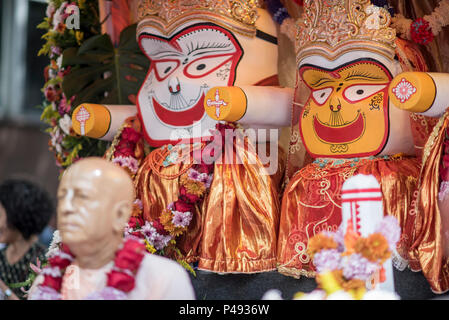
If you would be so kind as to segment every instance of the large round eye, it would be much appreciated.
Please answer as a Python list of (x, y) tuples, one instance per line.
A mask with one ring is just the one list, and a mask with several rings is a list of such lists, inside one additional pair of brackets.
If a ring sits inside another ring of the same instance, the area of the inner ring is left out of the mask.
[(203, 57), (193, 61), (186, 66), (184, 70), (185, 75), (192, 78), (198, 78), (203, 77), (209, 74), (228, 62), (232, 59), (232, 55), (222, 55), (218, 56), (209, 56)]
[(153, 61), (154, 64), (154, 68), (156, 72), (156, 76), (158, 80), (158, 81), (162, 81), (168, 77), (171, 73), (177, 69), (180, 64), (181, 63), (177, 60), (172, 60), (166, 59), (168, 60), (163, 60)]
[(333, 91), (333, 88), (331, 87), (313, 91), (312, 94), (314, 99), (317, 104), (322, 105), (327, 101)]
[(373, 95), (386, 88), (387, 87), (386, 83), (381, 85), (354, 85), (349, 87), (344, 90), (343, 95), (349, 102), (354, 103), (367, 98)]

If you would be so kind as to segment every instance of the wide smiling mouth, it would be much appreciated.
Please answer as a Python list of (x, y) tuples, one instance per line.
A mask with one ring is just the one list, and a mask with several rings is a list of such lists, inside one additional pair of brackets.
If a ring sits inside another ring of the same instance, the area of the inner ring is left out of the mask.
[(364, 133), (365, 129), (365, 117), (359, 110), (354, 120), (347, 122), (340, 123), (342, 122), (325, 123), (318, 119), (317, 114), (313, 118), (313, 124), (314, 130), (316, 134), (319, 139), (326, 143), (335, 144), (342, 144), (351, 143), (361, 138)]
[(194, 123), (202, 120), (205, 114), (204, 101), (204, 92), (200, 89), (200, 95), (194, 104), (186, 108), (179, 110), (174, 110), (170, 109), (159, 103), (157, 99), (153, 95), (152, 101), (153, 109), (156, 115), (160, 121), (166, 125), (170, 126), (181, 127), (191, 127)]
[(161, 106), (171, 111), (179, 112), (180, 111), (185, 111), (193, 108), (197, 105), (199, 101), (203, 99), (206, 91), (203, 87), (201, 87), (195, 99), (187, 99), (183, 96), (182, 92), (172, 93), (170, 95), (170, 101), (164, 102), (159, 99), (155, 93), (152, 99), (158, 103)]

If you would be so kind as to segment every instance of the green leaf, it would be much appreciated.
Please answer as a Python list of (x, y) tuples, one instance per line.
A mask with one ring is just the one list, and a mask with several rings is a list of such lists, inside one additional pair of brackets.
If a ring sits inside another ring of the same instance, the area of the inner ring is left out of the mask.
[(127, 98), (131, 95), (137, 95), (138, 91), (146, 76), (149, 65), (149, 61), (141, 51), (136, 41), (136, 25), (131, 25), (122, 31), (118, 48), (115, 49), (110, 38), (107, 34), (94, 36), (86, 40), (79, 49), (74, 47), (66, 49), (63, 54), (62, 66), (67, 67), (72, 67), (70, 73), (63, 78), (62, 89), (67, 97), (75, 96), (75, 100), (71, 105), (76, 106), (82, 103), (129, 104), (133, 103)]
[(57, 110), (53, 110), (53, 108), (51, 104), (47, 106), (46, 106), (44, 110), (41, 115), (41, 119), (42, 121), (45, 120), (50, 119), (55, 117), (59, 117), (59, 114)]

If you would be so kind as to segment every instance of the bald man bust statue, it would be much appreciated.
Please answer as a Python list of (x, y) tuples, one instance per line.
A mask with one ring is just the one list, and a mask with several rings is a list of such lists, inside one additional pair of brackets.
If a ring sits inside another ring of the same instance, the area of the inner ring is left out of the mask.
[(50, 253), (49, 264), (36, 279), (29, 293), (29, 299), (61, 299), (68, 300), (91, 299), (136, 299), (140, 300), (155, 299), (194, 299), (194, 292), (187, 272), (177, 263), (162, 257), (147, 253), (144, 245), (137, 239), (129, 238), (124, 240), (124, 228), (130, 217), (134, 197), (133, 184), (128, 174), (118, 166), (99, 158), (86, 158), (77, 162), (67, 169), (62, 178), (58, 189), (57, 224), (62, 242), (59, 246), (60, 250)]

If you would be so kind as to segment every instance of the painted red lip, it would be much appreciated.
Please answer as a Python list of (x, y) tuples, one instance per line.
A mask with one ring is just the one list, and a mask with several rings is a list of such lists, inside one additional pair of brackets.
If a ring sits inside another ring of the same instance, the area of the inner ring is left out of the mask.
[(152, 99), (153, 103), (153, 107), (158, 118), (165, 124), (172, 126), (183, 127), (192, 126), (195, 122), (200, 121), (203, 117), (205, 113), (204, 104), (204, 92), (201, 97), (197, 103), (192, 107), (187, 110), (181, 111), (173, 111), (168, 109), (164, 107), (153, 97)]
[(365, 126), (365, 120), (362, 114), (359, 112), (356, 119), (344, 125), (336, 127), (332, 127), (327, 125), (323, 123), (314, 115), (314, 129), (319, 139), (325, 142), (333, 144), (341, 144), (353, 142), (358, 139), (363, 135)]

